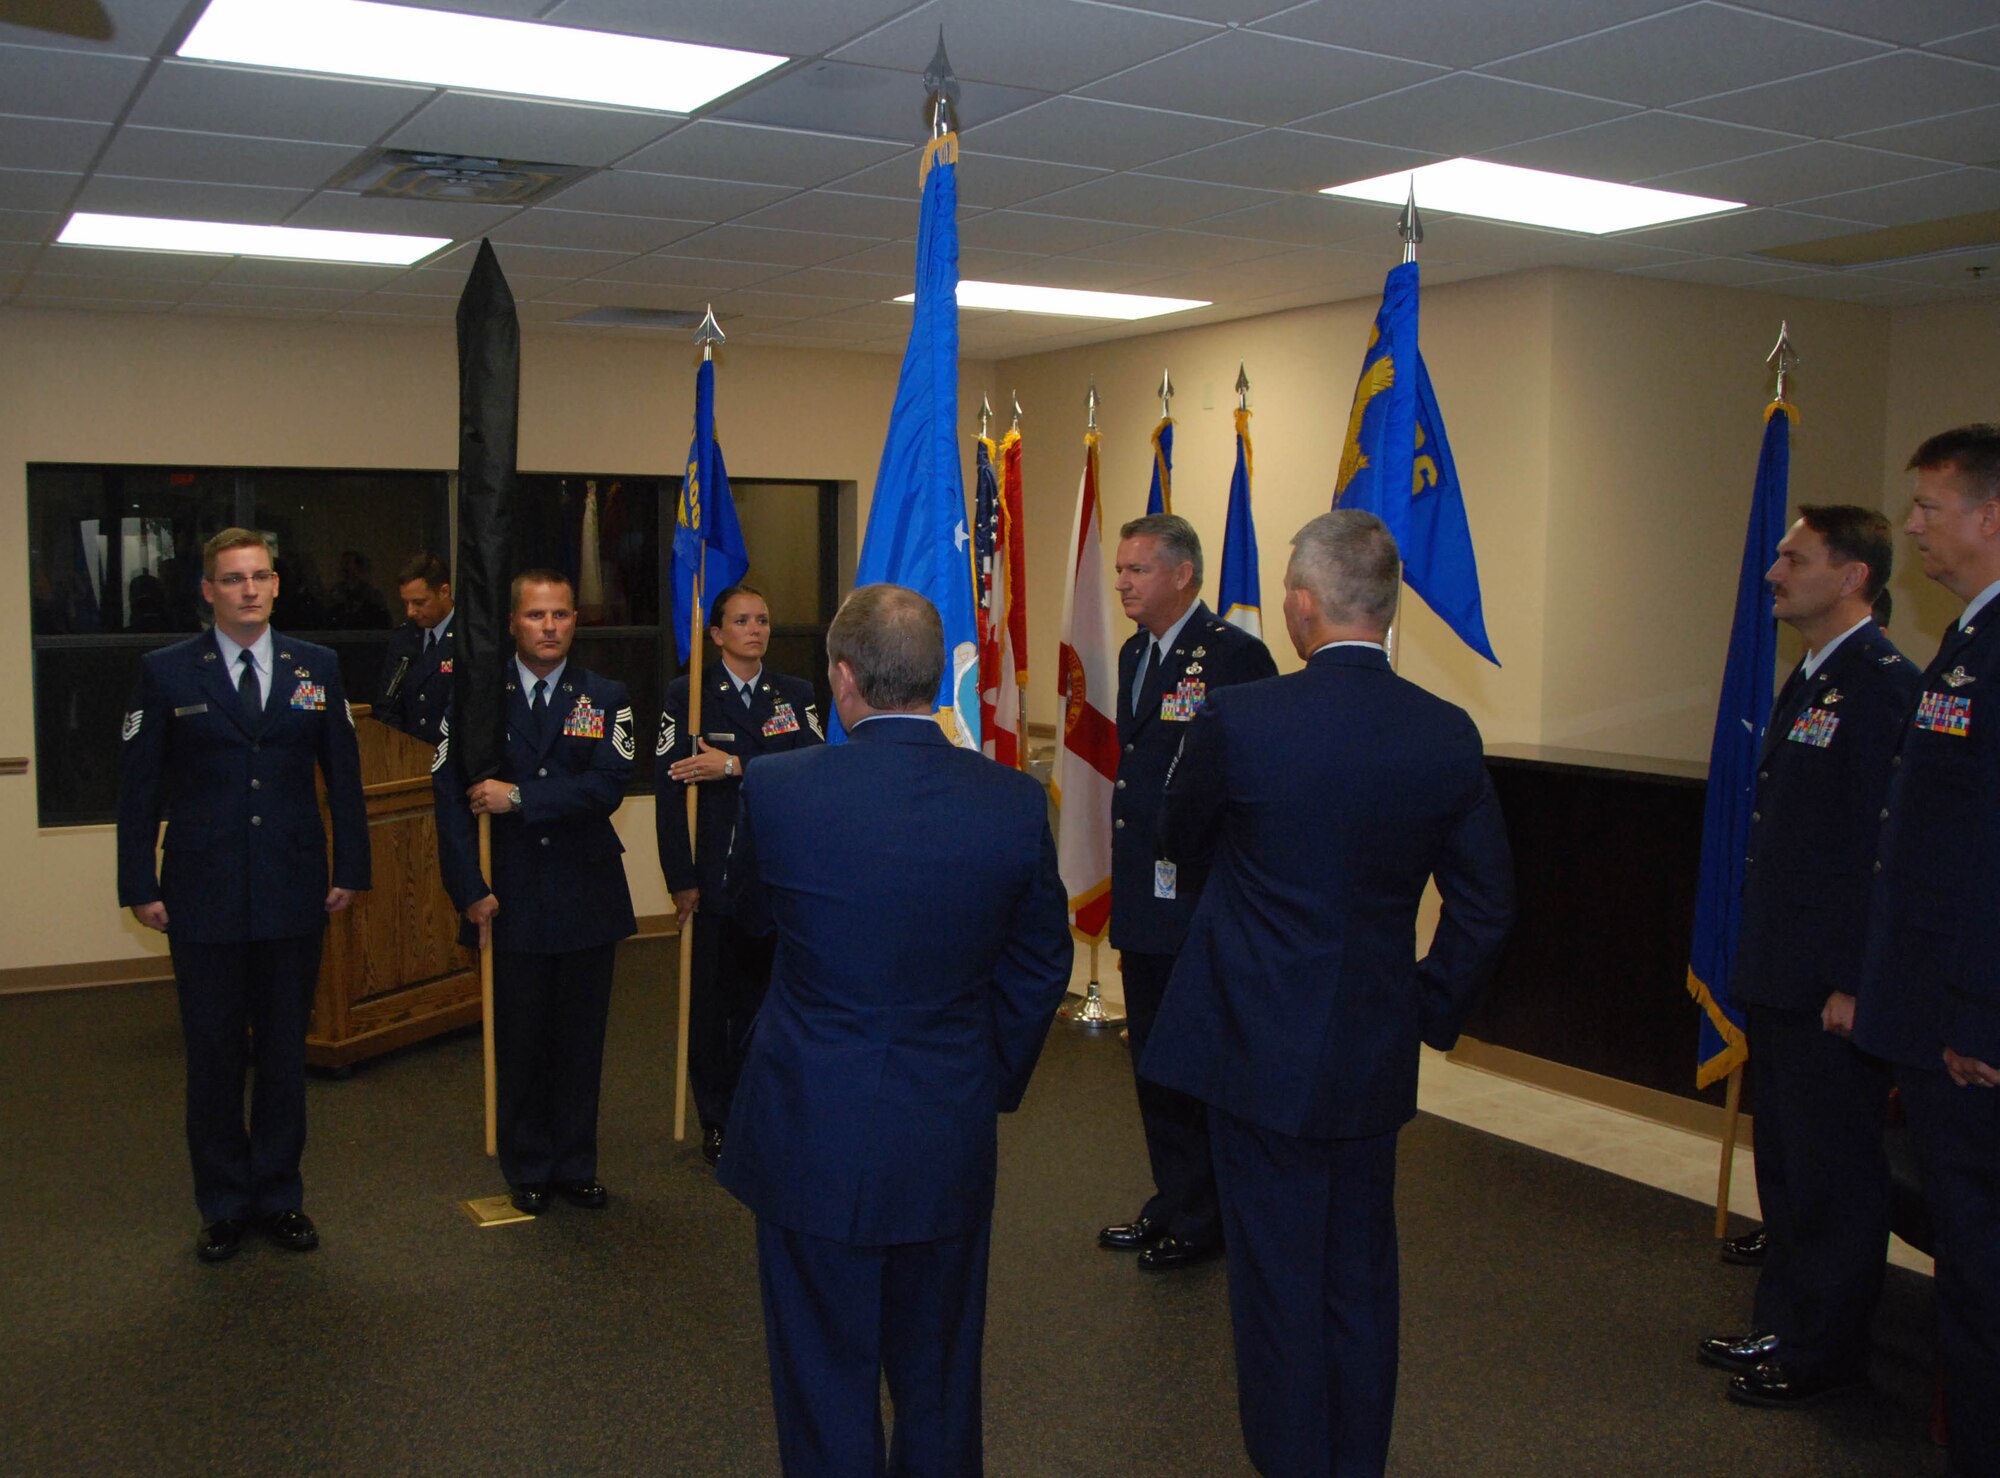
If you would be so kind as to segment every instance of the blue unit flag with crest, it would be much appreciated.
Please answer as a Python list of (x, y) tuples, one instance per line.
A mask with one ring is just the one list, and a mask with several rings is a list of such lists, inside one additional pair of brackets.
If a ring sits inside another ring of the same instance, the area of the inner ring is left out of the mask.
[(1249, 432), (1250, 410), (1239, 409), (1236, 414), (1236, 456), (1228, 497), (1217, 604), (1222, 619), (1261, 638), (1261, 579), (1251, 494), (1252, 453)]
[(699, 635), (691, 604), (698, 589), (705, 609), (722, 590), (742, 579), (750, 563), (731, 493), (722, 454), (714, 433), (714, 365), (705, 359), (698, 369), (695, 426), (678, 508), (671, 566), (671, 606), (680, 662), (688, 663)]
[(1486, 633), (1476, 563), (1462, 490), (1436, 398), (1419, 348), (1419, 280), (1417, 263), (1410, 260), (1390, 270), (1355, 393), (1337, 478), (1334, 507), (1373, 511), (1389, 527), (1401, 551), (1406, 582), (1470, 649), (1499, 666)]

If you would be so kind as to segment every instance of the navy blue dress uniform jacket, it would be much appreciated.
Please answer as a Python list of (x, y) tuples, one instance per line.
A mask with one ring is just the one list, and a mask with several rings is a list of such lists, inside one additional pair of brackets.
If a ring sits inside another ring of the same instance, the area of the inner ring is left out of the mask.
[(696, 752), (687, 720), (688, 674), (677, 676), (669, 686), (655, 749), (656, 828), (661, 865), (670, 893), (698, 887), (710, 896), (703, 902), (720, 908), (723, 865), (737, 813), (738, 794), (747, 759), (824, 743), (824, 728), (811, 683), (765, 669), (748, 708), (742, 703), (735, 681), (724, 670), (712, 669), (704, 674), (704, 694), (700, 713), (702, 736), (711, 748), (738, 758), (738, 776), (700, 784), (698, 800), (699, 857), (690, 857), (686, 820), (686, 786), (670, 778), (668, 766)]
[(1732, 995), (1739, 1003), (1818, 1013), (1831, 991), (1856, 991), (1866, 939), (1867, 913), (1881, 809), (1892, 771), (1890, 762), (1915, 704), (1920, 675), (1872, 620), (1844, 640), (1809, 680), (1795, 670), (1778, 697), (1760, 754)]
[[(326, 924), (325, 899), (331, 885), (359, 891), (369, 888), (371, 859), (355, 731), (334, 651), (272, 631), (272, 672), (260, 726), (253, 726), (242, 712), (237, 686), (212, 632), (144, 654), (139, 689), (124, 720), (118, 820), (118, 895), (125, 908), (164, 900), (174, 938), (203, 944), (289, 938), (318, 933)], [(333, 843), (331, 869), (313, 775), (316, 763), (325, 776)], [(167, 819), (163, 862), (155, 874), (155, 848), (163, 813)]]
[[(1512, 866), (1502, 818), (1484, 767), (1480, 737), (1468, 714), (1395, 675), (1379, 647), (1343, 646), (1321, 651), (1298, 673), (1211, 696), (1170, 781), (1162, 822), (1162, 848), (1176, 862), (1213, 853), (1213, 864), (1142, 1063), (1140, 1074), (1260, 1127), (1303, 1138), (1364, 1137), (1396, 1130), (1416, 1113), (1418, 1041), (1449, 1048), (1494, 964), (1512, 917)], [(1420, 965), (1414, 958), (1418, 902), (1433, 875), (1444, 905), (1431, 950)]]
[(734, 911), (752, 928), (768, 924), (777, 939), (772, 977), (735, 1097), (717, 1179), (763, 1220), (839, 1243), (873, 1246), (936, 1240), (972, 1231), (991, 1217), (995, 1182), (998, 1114), (1017, 1108), (1072, 970), (1074, 955), (1043, 791), (1031, 778), (951, 745), (933, 721), (887, 716), (858, 725), (847, 744), (767, 758), (747, 776), (728, 884)]
[[(477, 821), (464, 797), (467, 785), (452, 754), (448, 726), (433, 763), (441, 871), (445, 886), (460, 914), (491, 892), (502, 904), (491, 925), (495, 950), (532, 954), (560, 954), (622, 940), (636, 931), (620, 840), (610, 818), (622, 802), (635, 755), (633, 716), (625, 686), (570, 662), (550, 698), (546, 732), (539, 737), (527, 700), (510, 674), (507, 684), (507, 728), (499, 779), (521, 789), (521, 810), (492, 817), (492, 880), (483, 879), (478, 866)], [(468, 923), (461, 929), (461, 944), (476, 945), (478, 932)]]
[(1134, 716), (1131, 693), (1153, 638), (1143, 629), (1127, 640), (1120, 652), (1116, 717), (1120, 754), (1113, 795), (1113, 847), (1109, 939), (1114, 949), (1168, 955), (1179, 950), (1201, 888), (1200, 869), (1180, 871), (1172, 900), (1155, 897), (1156, 838), (1161, 801), (1168, 772), (1188, 725), (1207, 696), (1222, 687), (1275, 676), (1276, 665), (1262, 640), (1218, 618), (1198, 600)]
[(1905, 716), (1882, 821), (1862, 989), (1858, 994), (1855, 1041), (1872, 1054), (1910, 1066), (1941, 1072), (1944, 1047), (1989, 1063), (2000, 1063), (2000, 905), (1993, 896), (1993, 880), (2000, 875), (2000, 605), (1988, 604), (1963, 631), (1954, 622), (1924, 674), (1916, 703)]
[(427, 630), (411, 621), (391, 634), (372, 713), (377, 720), (432, 745), (437, 743), (452, 701), (456, 619), (427, 650), (425, 646)]

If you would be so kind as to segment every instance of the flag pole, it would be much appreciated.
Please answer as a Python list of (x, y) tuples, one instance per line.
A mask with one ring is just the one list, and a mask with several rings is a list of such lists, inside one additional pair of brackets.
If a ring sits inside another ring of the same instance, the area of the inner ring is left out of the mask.
[[(693, 920), (678, 920), (679, 977), (675, 1066), (674, 1140), (679, 1143), (685, 1139), (688, 1086), (688, 1059), (692, 982)], [(705, 554), (690, 590), (690, 659), (688, 673), (688, 722), (691, 750), (699, 746), (705, 633), (702, 620), (706, 563)], [(704, 363), (713, 361), (715, 346), (725, 340), (710, 305), (694, 336)], [(698, 785), (686, 786), (686, 815), (690, 858), (698, 858)], [(710, 907), (720, 907), (720, 899), (705, 900)]]
[[(1727, 1235), (1727, 1228), (1734, 1152), (1739, 1132), (1742, 1077), (1744, 1064), (1739, 1061), (1729, 1072), (1726, 1079), (1725, 1118), (1719, 1159), (1717, 1201), (1715, 1210), (1714, 1233), (1719, 1240)], [(1765, 362), (1775, 369), (1774, 402), (1785, 402), (1790, 370), (1800, 361), (1789, 340), (1788, 320), (1781, 320), (1780, 333)]]
[[(1028, 716), (1028, 683), (1017, 676), (1016, 685), (1016, 767), (1026, 773), (1029, 769)], [(1011, 404), (1011, 432), (1018, 437), (1023, 410), (1016, 389), (1010, 392)], [(1024, 592), (1014, 592), (1010, 579), (1010, 599), (1024, 598)], [(1020, 538), (1020, 530), (1014, 530), (1014, 537)]]
[[(1404, 208), (1398, 223), (1398, 233), (1403, 243), (1402, 261), (1407, 265), (1417, 260), (1417, 247), (1424, 238), (1423, 226), (1415, 198), (1414, 179), (1412, 175)], [(1404, 584), (1404, 563), (1399, 549), (1399, 575), (1397, 609), (1386, 637), (1387, 650), (1393, 672), (1400, 672), (1400, 621), (1401, 595)]]
[[(491, 1158), (497, 1157), (497, 1063), (495, 1030), (494, 965), (489, 922), (483, 930), (479, 953), (482, 1014), (482, 1044), (485, 1153)], [(483, 812), (477, 817), (477, 840), (480, 877), (488, 879), (492, 876), (491, 815)]]

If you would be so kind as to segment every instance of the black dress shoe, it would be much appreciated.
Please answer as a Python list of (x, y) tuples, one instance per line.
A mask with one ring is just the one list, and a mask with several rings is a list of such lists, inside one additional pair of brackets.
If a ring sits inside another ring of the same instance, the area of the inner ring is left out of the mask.
[(1764, 1229), (1760, 1228), (1752, 1232), (1723, 1241), (1719, 1248), (1719, 1257), (1725, 1263), (1749, 1266), (1762, 1266), (1768, 1247), (1768, 1235)]
[(1859, 1375), (1794, 1376), (1788, 1373), (1781, 1361), (1773, 1360), (1758, 1364), (1754, 1370), (1732, 1377), (1728, 1394), (1731, 1399), (1744, 1404), (1772, 1408), (1790, 1408), (1804, 1406), (1822, 1398), (1861, 1387), (1865, 1380)]
[(1703, 1365), (1744, 1373), (1752, 1372), (1760, 1365), (1776, 1358), (1780, 1339), (1774, 1334), (1753, 1332), (1748, 1334), (1709, 1337), (1700, 1341), (1697, 1348), (1697, 1360)]
[(197, 1240), (197, 1255), (202, 1262), (219, 1263), (236, 1255), (242, 1246), (243, 1224), (235, 1219), (220, 1219), (203, 1227)]
[(600, 1182), (592, 1178), (559, 1183), (556, 1188), (563, 1197), (573, 1205), (587, 1209), (602, 1209), (607, 1205), (608, 1192)]
[(716, 1165), (721, 1157), (724, 1140), (724, 1130), (719, 1126), (708, 1126), (703, 1130), (702, 1153), (705, 1160), (711, 1166)]
[(267, 1214), (259, 1219), (260, 1228), (274, 1245), (289, 1251), (308, 1252), (319, 1247), (319, 1236), (311, 1219), (300, 1210), (292, 1209)]
[(1162, 1237), (1138, 1256), (1137, 1263), (1141, 1270), (1149, 1272), (1171, 1271), (1208, 1261), (1220, 1255), (1222, 1248), (1219, 1242), (1197, 1244), (1187, 1242), (1170, 1234)]
[(1124, 1251), (1143, 1250), (1162, 1238), (1165, 1229), (1158, 1223), (1142, 1215), (1128, 1223), (1106, 1226), (1099, 1231), (1097, 1241), (1100, 1248)]
[(528, 1215), (539, 1215), (548, 1208), (548, 1191), (545, 1185), (524, 1185), (511, 1188), (510, 1201), (516, 1210)]

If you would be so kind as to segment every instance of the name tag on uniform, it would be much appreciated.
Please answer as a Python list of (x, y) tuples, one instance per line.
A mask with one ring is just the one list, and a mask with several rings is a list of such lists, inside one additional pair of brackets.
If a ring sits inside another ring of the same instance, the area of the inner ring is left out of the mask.
[(1177, 865), (1171, 861), (1156, 860), (1154, 866), (1154, 896), (1159, 899), (1172, 900), (1177, 898)]
[(1923, 695), (1914, 721), (1917, 728), (1958, 737), (1969, 736), (1971, 697), (1926, 690)]
[(1205, 700), (1206, 684), (1201, 679), (1183, 678), (1172, 693), (1162, 696), (1160, 716), (1164, 721), (1187, 722), (1193, 720), (1201, 709)]
[(799, 731), (800, 725), (789, 702), (781, 701), (776, 704), (772, 715), (762, 727), (762, 734), (766, 738)]
[(1798, 715), (1787, 737), (1789, 741), (1824, 748), (1829, 747), (1840, 721), (1840, 716), (1825, 708), (1809, 707)]
[(208, 711), (209, 705), (205, 703), (176, 707), (173, 711), (175, 717), (183, 717), (200, 715)]
[(297, 710), (314, 711), (323, 711), (326, 707), (326, 694), (324, 686), (307, 681), (299, 682), (290, 699), (290, 707)]
[(581, 696), (565, 721), (562, 730), (563, 736), (591, 739), (603, 739), (605, 730), (605, 713), (591, 703), (588, 695)]

